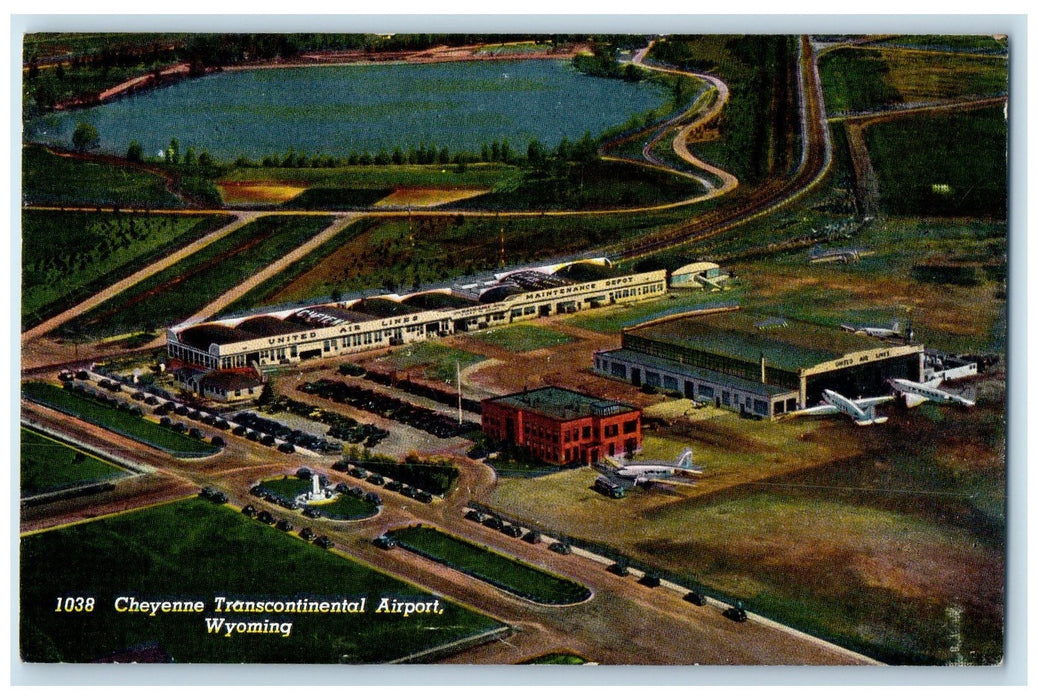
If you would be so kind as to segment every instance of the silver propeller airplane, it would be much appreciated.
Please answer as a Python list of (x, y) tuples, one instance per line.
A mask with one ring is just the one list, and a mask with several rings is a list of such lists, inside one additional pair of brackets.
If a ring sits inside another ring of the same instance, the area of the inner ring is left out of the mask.
[(800, 410), (789, 415), (834, 415), (838, 413), (843, 413), (849, 416), (858, 425), (863, 426), (884, 423), (889, 419), (885, 416), (876, 416), (875, 407), (879, 404), (893, 400), (893, 396), (886, 396), (851, 400), (831, 390), (827, 389), (823, 391), (823, 403), (813, 407)]
[(928, 400), (943, 404), (956, 403), (968, 407), (975, 406), (975, 401), (961, 395), (938, 389), (941, 379), (937, 378), (923, 383), (919, 383), (904, 379), (895, 378), (888, 381), (890, 385), (898, 396), (903, 397), (907, 407), (912, 408)]

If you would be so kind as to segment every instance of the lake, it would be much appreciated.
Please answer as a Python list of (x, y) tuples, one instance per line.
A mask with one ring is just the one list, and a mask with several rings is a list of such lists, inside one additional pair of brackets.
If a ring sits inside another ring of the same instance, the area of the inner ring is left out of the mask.
[(222, 72), (189, 80), (88, 109), (48, 115), (26, 126), (30, 139), (69, 146), (74, 125), (84, 120), (98, 127), (103, 151), (122, 154), (133, 139), (140, 142), (146, 154), (156, 155), (176, 136), (184, 153), (189, 146), (225, 161), (243, 155), (255, 160), (289, 152), (344, 156), (350, 153), (426, 145), (479, 152), (482, 143), (507, 140), (514, 150), (523, 151), (533, 137), (552, 148), (565, 136), (576, 141), (587, 131), (596, 136), (607, 127), (623, 123), (630, 117), (664, 105), (669, 93), (658, 85), (592, 77), (577, 72), (567, 61), (528, 60), (423, 64), (323, 66)]

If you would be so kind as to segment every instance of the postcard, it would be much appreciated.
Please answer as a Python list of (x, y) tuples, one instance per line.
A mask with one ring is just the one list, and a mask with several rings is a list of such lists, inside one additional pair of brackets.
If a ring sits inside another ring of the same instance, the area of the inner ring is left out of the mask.
[(379, 664), (742, 666), (1000, 666), (1006, 654), (1008, 169), (1009, 38), (1005, 34), (327, 33), (28, 32), (22, 38), (19, 648), (25, 664)]

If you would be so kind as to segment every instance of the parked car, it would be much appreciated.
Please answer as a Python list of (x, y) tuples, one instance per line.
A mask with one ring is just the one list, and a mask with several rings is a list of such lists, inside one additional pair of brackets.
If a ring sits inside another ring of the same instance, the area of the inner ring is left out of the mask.
[(557, 541), (552, 543), (548, 546), (549, 550), (559, 554), (566, 555), (570, 554), (572, 550), (571, 546), (567, 543)]
[(283, 519), (277, 522), (276, 528), (281, 531), (288, 532), (292, 530), (294, 525), (286, 519)]
[(723, 612), (724, 616), (733, 621), (738, 622), (745, 622), (747, 619), (747, 614), (741, 601), (737, 601), (735, 606), (730, 607)]
[(695, 590), (692, 590), (682, 598), (698, 606), (704, 606), (706, 603), (706, 599), (703, 594)]

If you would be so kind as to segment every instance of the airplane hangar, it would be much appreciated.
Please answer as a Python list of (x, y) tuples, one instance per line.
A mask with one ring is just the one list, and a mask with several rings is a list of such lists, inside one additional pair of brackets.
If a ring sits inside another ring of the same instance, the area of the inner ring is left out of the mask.
[(757, 316), (732, 308), (672, 316), (622, 330), (621, 348), (595, 353), (593, 371), (604, 376), (681, 393), (684, 397), (711, 402), (720, 407), (770, 419), (821, 402), (823, 390), (830, 389), (850, 398), (888, 393), (885, 383), (889, 378), (923, 379), (924, 346), (920, 344), (896, 344), (800, 321)]

